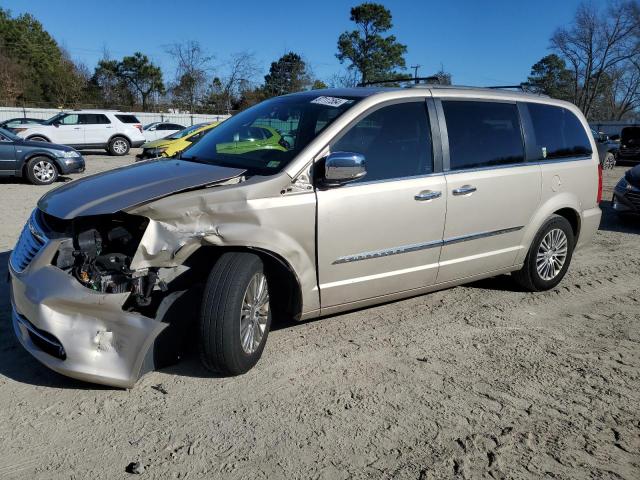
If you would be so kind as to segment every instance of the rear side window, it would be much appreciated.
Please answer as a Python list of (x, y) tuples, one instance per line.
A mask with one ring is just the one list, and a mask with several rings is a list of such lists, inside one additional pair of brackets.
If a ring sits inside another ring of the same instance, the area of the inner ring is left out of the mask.
[(105, 115), (101, 114), (79, 114), (79, 123), (84, 125), (105, 124), (109, 124), (111, 123)]
[(365, 182), (394, 179), (427, 174), (433, 172), (432, 145), (428, 117), (425, 102), (417, 102), (401, 103), (383, 107), (366, 116), (350, 128), (346, 134), (331, 147), (331, 151), (343, 151), (364, 154), (367, 173), (361, 181)]
[(538, 156), (537, 160), (568, 158), (572, 157), (589, 156), (592, 152), (591, 145), (586, 131), (581, 123), (575, 115), (565, 108), (550, 105), (527, 103), (534, 130), (536, 149)]
[(123, 123), (132, 124), (140, 123), (140, 122), (135, 115), (131, 115), (115, 114), (116, 118)]
[(456, 101), (442, 101), (448, 133), (450, 160), (450, 170), (459, 170), (512, 164), (524, 162), (524, 146), (517, 105), (510, 103), (475, 101)]

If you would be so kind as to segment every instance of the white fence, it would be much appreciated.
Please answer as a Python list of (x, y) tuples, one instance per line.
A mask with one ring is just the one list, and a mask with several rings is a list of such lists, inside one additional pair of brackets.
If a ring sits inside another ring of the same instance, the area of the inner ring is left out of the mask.
[[(187, 126), (205, 122), (220, 121), (229, 117), (231, 115), (216, 115), (200, 114), (178, 113), (162, 113), (140, 112), (133, 112), (143, 125), (150, 123), (160, 121), (167, 121)], [(47, 119), (64, 110), (56, 109), (9, 107), (0, 107), (0, 121), (20, 117), (26, 118)]]

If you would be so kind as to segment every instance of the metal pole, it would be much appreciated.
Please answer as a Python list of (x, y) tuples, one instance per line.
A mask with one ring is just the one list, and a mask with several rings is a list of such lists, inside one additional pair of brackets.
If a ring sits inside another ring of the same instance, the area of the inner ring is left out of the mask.
[(414, 69), (414, 83), (417, 84), (418, 84), (418, 69), (422, 66), (420, 65), (412, 65), (414, 66), (409, 67)]

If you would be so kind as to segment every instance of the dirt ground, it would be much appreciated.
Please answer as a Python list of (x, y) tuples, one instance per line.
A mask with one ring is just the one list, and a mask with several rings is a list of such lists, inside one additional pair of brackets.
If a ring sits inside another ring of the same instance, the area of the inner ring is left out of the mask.
[[(132, 476), (124, 470), (130, 462), (141, 462), (147, 478), (322, 478), (557, 478), (640, 479), (640, 222), (620, 222), (605, 201), (603, 222), (593, 244), (576, 254), (567, 276), (556, 290), (535, 294), (521, 292), (504, 276), (436, 293), (272, 331), (262, 361), (246, 375), (235, 378), (213, 378), (192, 356), (176, 366), (147, 375), (130, 391), (86, 385), (51, 372), (28, 355), (15, 340), (10, 324), (6, 265), (10, 251), (30, 211), (46, 189), (7, 179), (0, 181), (2, 220), (0, 227), (0, 478), (75, 478), (115, 479)], [(117, 159), (98, 154), (86, 155), (89, 174), (133, 161), (132, 156)], [(626, 169), (619, 167), (606, 174), (606, 200), (610, 199), (612, 187)]]

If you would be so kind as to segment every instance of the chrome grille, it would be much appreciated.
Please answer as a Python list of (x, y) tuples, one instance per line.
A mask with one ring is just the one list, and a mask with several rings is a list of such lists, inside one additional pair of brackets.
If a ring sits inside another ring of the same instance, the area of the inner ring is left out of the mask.
[(47, 239), (41, 229), (38, 225), (36, 219), (36, 209), (34, 211), (23, 229), (16, 245), (10, 257), (10, 262), (13, 269), (17, 272), (22, 272), (29, 264), (34, 257), (42, 248), (46, 244)]

